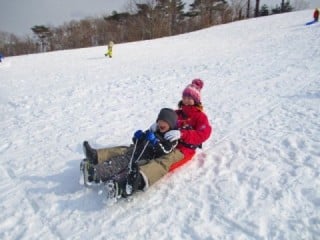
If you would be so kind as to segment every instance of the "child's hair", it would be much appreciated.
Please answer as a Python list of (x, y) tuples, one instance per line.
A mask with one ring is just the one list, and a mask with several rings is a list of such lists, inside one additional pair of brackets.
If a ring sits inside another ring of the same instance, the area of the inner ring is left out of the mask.
[[(194, 106), (200, 110), (203, 111), (203, 106), (201, 102), (197, 103), (195, 103)], [(183, 105), (184, 105), (182, 100), (181, 99), (178, 103), (178, 107), (180, 110)]]

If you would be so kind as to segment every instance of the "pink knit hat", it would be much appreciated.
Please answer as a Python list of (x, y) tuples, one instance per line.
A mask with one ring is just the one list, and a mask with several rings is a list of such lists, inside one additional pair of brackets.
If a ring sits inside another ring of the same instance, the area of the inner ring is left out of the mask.
[(188, 96), (192, 98), (196, 102), (194, 103), (199, 103), (201, 102), (201, 98), (200, 91), (202, 88), (204, 84), (202, 80), (200, 79), (194, 79), (191, 84), (188, 85), (184, 90), (182, 95), (184, 96)]

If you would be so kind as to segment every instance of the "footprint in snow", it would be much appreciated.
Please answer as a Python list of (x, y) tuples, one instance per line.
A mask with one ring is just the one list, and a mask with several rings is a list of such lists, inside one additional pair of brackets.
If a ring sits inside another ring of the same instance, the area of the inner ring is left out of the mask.
[(0, 153), (2, 153), (6, 151), (11, 145), (11, 143), (6, 143), (0, 146)]

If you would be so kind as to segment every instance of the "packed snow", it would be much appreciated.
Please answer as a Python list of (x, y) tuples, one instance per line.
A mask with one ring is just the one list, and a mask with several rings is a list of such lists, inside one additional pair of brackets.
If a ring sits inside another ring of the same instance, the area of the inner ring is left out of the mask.
[[(223, 239), (313, 239), (320, 239), (320, 49), (320, 22), (309, 26), (303, 25), (312, 19), (312, 10), (303, 11), (239, 21), (173, 37), (115, 45), (112, 59), (103, 57), (107, 46), (4, 58), (0, 66), (0, 118), (1, 122), (0, 155), (0, 239)], [(212, 135), (192, 161), (168, 175), (144, 192), (139, 193), (129, 201), (121, 201), (112, 205), (108, 204), (98, 188), (88, 189), (79, 184), (79, 164), (83, 157), (82, 142), (87, 139), (95, 148), (122, 145), (129, 145), (134, 131), (140, 129), (145, 130), (154, 122), (160, 109), (164, 107), (176, 108), (182, 92), (193, 78), (201, 78), (205, 84), (202, 90), (202, 101), (214, 130)]]

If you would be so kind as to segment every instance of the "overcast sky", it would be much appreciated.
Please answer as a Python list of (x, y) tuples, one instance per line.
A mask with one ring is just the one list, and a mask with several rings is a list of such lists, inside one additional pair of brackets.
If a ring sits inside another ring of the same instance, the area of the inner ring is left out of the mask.
[[(114, 10), (121, 12), (126, 9), (127, 4), (131, 0), (0, 0), (0, 31), (3, 31), (16, 34), (16, 35), (21, 36), (28, 34), (32, 34), (31, 28), (35, 25), (47, 25), (58, 26), (66, 22), (83, 19), (86, 17), (99, 17), (105, 14), (110, 14)], [(320, 0), (303, 0), (310, 3), (310, 7), (313, 8), (316, 6), (320, 7)], [(269, 5), (280, 2), (282, 0), (264, 0), (260, 1)], [(189, 4), (193, 0), (186, 0)], [(291, 0), (293, 3), (295, 0)]]
[(20, 35), (30, 34), (33, 32), (29, 29), (35, 25), (49, 25), (58, 26), (71, 20), (79, 20), (88, 17), (100, 16), (104, 14), (111, 14), (112, 11), (115, 10), (120, 12), (125, 9), (126, 4), (130, 0), (0, 0), (0, 31), (3, 31)]

